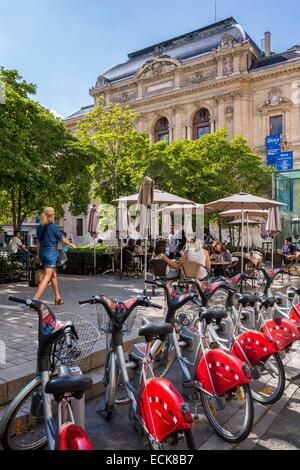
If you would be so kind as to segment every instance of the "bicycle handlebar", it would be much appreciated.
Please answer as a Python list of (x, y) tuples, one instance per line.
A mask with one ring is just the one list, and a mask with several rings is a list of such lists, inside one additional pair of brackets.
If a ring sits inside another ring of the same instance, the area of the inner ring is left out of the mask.
[(150, 302), (148, 303), (149, 307), (152, 307), (158, 309), (162, 309), (163, 307), (161, 305)]
[(33, 305), (34, 301), (35, 300), (30, 299), (26, 299), (13, 296), (9, 296), (8, 299), (15, 302), (24, 304), (30, 307), (31, 306)]
[(77, 302), (81, 305), (88, 304), (93, 304), (98, 303), (96, 302), (100, 300), (100, 297), (98, 296), (93, 296), (92, 298), (85, 300), (81, 300)]

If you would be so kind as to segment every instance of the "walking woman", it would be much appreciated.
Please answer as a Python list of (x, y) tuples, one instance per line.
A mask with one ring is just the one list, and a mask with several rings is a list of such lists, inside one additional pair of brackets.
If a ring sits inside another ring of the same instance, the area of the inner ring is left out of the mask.
[(50, 282), (55, 295), (55, 305), (62, 305), (64, 302), (61, 297), (59, 290), (56, 268), (58, 256), (58, 241), (72, 248), (77, 247), (64, 237), (58, 226), (54, 223), (55, 217), (55, 212), (53, 208), (49, 207), (44, 210), (41, 219), (41, 223), (37, 228), (37, 256), (36, 260), (37, 264), (41, 263), (44, 268), (44, 275), (42, 280), (38, 287), (34, 297), (35, 299), (39, 299), (47, 287), (48, 283)]

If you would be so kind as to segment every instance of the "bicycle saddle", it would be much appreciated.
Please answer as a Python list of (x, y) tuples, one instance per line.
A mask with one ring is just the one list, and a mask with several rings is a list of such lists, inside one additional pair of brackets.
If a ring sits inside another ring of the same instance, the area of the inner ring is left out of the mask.
[(261, 306), (262, 306), (266, 307), (264, 308), (273, 307), (275, 303), (279, 304), (283, 302), (279, 296), (264, 296), (260, 298)]
[(202, 307), (200, 310), (200, 317), (199, 315), (200, 320), (206, 320), (206, 322), (210, 322), (215, 319), (216, 320), (224, 318), (228, 315), (227, 314), (225, 310), (220, 308), (210, 308)]
[(64, 395), (64, 393), (69, 393), (81, 395), (86, 391), (92, 388), (93, 384), (92, 378), (86, 375), (74, 375), (70, 373), (65, 375), (52, 377), (50, 379), (47, 383), (45, 387), (45, 392), (51, 394), (55, 395), (55, 399)]
[(151, 342), (154, 339), (160, 338), (161, 340), (173, 331), (173, 327), (171, 324), (167, 323), (148, 323), (144, 325), (139, 329), (139, 336), (144, 336), (147, 342)]
[(258, 296), (251, 294), (237, 294), (238, 303), (243, 305), (242, 306), (244, 307), (248, 305), (253, 306), (257, 302), (261, 302), (261, 298)]

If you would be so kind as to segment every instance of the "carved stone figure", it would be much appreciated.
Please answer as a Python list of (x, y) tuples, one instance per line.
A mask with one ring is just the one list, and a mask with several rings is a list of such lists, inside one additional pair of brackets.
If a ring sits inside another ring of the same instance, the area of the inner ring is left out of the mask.
[(233, 59), (232, 57), (228, 57), (223, 60), (223, 75), (229, 75), (233, 73), (234, 66), (233, 63)]

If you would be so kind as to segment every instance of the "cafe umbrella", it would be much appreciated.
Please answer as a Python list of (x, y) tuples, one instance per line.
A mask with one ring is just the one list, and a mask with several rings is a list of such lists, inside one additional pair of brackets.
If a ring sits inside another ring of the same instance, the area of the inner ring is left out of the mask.
[(94, 254), (93, 259), (94, 257), (93, 268), (93, 272), (95, 276), (96, 272), (96, 246), (97, 228), (99, 220), (99, 218), (97, 208), (95, 204), (93, 204), (89, 214), (88, 227), (88, 231), (90, 235), (93, 239), (94, 249)]
[(276, 207), (284, 206), (284, 204), (276, 201), (261, 197), (250, 194), (251, 193), (240, 192), (239, 194), (235, 194), (212, 202), (205, 204), (205, 213), (222, 212), (230, 210), (240, 210), (241, 212), (242, 225), (241, 236), (241, 267), (242, 273), (244, 268), (244, 232), (243, 227), (245, 218), (244, 215), (245, 211), (250, 210), (263, 210), (270, 209)]
[(268, 235), (272, 240), (272, 247), (271, 262), (271, 266), (273, 270), (274, 258), (274, 240), (277, 235), (282, 231), (282, 226), (281, 224), (279, 208), (278, 207), (274, 208), (274, 207), (269, 209), (268, 217), (266, 225), (266, 231)]
[(137, 207), (136, 230), (140, 233), (141, 237), (145, 239), (144, 260), (144, 279), (145, 283), (144, 287), (144, 291), (146, 291), (147, 267), (148, 245), (148, 239), (149, 233), (151, 212), (152, 206), (154, 202), (154, 180), (147, 176), (143, 180), (140, 189), (137, 202)]

